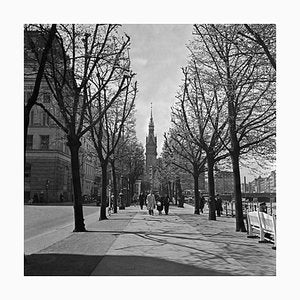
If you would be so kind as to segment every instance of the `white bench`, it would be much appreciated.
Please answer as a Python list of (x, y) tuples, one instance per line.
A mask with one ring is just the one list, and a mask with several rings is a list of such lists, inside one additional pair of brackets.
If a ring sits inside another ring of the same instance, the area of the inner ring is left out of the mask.
[(259, 237), (259, 242), (270, 242), (274, 243), (273, 249), (276, 249), (276, 222), (275, 217), (262, 212), (254, 211), (252, 212), (248, 212), (247, 214), (248, 230), (249, 234), (248, 237)]

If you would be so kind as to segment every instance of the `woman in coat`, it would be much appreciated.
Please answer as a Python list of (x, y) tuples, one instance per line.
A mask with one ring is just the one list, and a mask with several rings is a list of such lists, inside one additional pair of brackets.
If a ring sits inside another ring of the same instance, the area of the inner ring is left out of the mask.
[(151, 190), (147, 197), (146, 202), (147, 200), (147, 208), (149, 212), (150, 215), (154, 215), (154, 211), (153, 211), (155, 207), (155, 198), (153, 193), (152, 192)]

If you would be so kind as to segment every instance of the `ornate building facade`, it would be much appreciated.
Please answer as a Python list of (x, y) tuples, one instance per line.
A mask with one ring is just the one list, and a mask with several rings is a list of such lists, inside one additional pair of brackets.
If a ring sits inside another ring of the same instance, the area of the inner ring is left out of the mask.
[[(70, 151), (66, 143), (65, 134), (49, 116), (45, 113), (41, 107), (35, 105), (30, 112), (26, 151), (26, 162), (24, 170), (24, 201), (27, 202), (31, 198), (35, 198), (37, 202), (45, 203), (49, 202), (72, 201), (73, 192), (71, 170), (71, 158)], [(82, 187), (82, 195), (90, 195), (94, 193), (96, 172), (95, 168), (97, 161), (96, 157), (91, 155), (93, 148), (87, 138), (81, 138), (82, 145), (79, 153), (80, 167), (80, 172)], [(38, 66), (30, 47), (28, 38), (31, 37), (41, 48), (45, 46), (40, 42), (44, 40), (35, 32), (29, 32), (24, 38), (24, 102), (26, 104), (33, 91)], [(46, 81), (42, 79), (38, 100), (41, 103), (58, 119), (62, 121), (60, 110)], [(62, 201), (60, 195), (64, 195)]]

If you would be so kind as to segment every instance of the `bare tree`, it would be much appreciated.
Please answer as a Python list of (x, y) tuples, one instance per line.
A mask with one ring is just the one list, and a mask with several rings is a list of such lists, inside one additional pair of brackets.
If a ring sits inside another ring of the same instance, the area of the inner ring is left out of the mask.
[[(121, 45), (115, 42), (116, 36), (117, 25), (66, 25), (62, 24), (57, 27), (57, 36), (58, 46), (52, 49), (45, 75), (46, 80), (59, 108), (59, 117), (45, 107), (42, 103), (38, 103), (65, 133), (67, 137), (67, 144), (70, 149), (71, 155), (72, 178), (74, 193), (74, 207), (75, 227), (74, 231), (85, 231), (81, 199), (80, 168), (78, 155), (81, 144), (80, 139), (84, 135), (103, 118), (106, 111), (126, 88), (125, 84), (126, 78), (125, 73), (121, 80), (116, 83), (112, 80), (114, 74), (119, 68), (118, 64), (120, 55), (129, 42), (129, 38), (125, 39)], [(104, 88), (109, 89), (109, 87), (116, 92), (107, 104), (105, 110), (95, 114), (92, 123), (86, 123), (86, 117), (88, 107), (95, 102), (99, 94)], [(97, 68), (104, 68), (107, 72), (101, 86), (97, 89), (94, 88), (93, 81), (97, 72)]]
[[(135, 110), (133, 109), (126, 120), (122, 129), (121, 137), (115, 149), (113, 155), (109, 159), (110, 164), (112, 172), (113, 185), (114, 203), (114, 213), (117, 213), (117, 208), (118, 192), (120, 188), (120, 193), (122, 187), (121, 178), (125, 173), (125, 161), (127, 154), (127, 148), (131, 141), (135, 141), (136, 137), (135, 126), (135, 120), (134, 116)], [(120, 186), (117, 184), (120, 183)]]
[(168, 147), (168, 142), (165, 140), (163, 144), (162, 151), (162, 153), (158, 160), (157, 168), (158, 174), (158, 179), (160, 183), (160, 187), (162, 194), (166, 194), (172, 199), (173, 195), (172, 182), (174, 182), (176, 178), (176, 171), (175, 167), (171, 162), (172, 160), (169, 154)]
[(221, 87), (220, 95), (226, 99), (228, 124), (230, 139), (230, 146), (228, 150), (230, 154), (234, 176), (234, 191), (236, 210), (236, 231), (246, 231), (243, 219), (239, 160), (242, 155), (263, 142), (275, 136), (275, 75), (274, 70), (269, 63), (266, 65), (265, 54), (261, 52), (261, 47), (257, 44), (252, 46), (251, 51), (245, 53), (245, 48), (241, 49), (241, 45), (237, 42), (239, 38), (239, 34), (242, 25), (195, 25), (196, 42), (198, 49), (195, 53), (199, 62), (202, 66), (202, 72), (206, 78), (210, 78), (212, 83)]
[(251, 43), (252, 42), (256, 43), (261, 46), (270, 63), (275, 70), (276, 70), (276, 25), (274, 24), (244, 24), (245, 27), (248, 33), (249, 34), (247, 34), (241, 30), (239, 34), (247, 39), (248, 45), (250, 40)]
[[(181, 112), (181, 106), (172, 108), (172, 126), (169, 131), (169, 135), (165, 134), (165, 150), (169, 157), (172, 164), (178, 168), (192, 175), (194, 180), (195, 206), (195, 214), (199, 214), (200, 212), (199, 180), (199, 175), (205, 171), (206, 156), (204, 154), (202, 148), (198, 147), (190, 137), (188, 133), (187, 134), (188, 129), (184, 121), (183, 116)], [(179, 195), (180, 205), (181, 207), (183, 205), (182, 200), (182, 195)], [(178, 175), (176, 179), (177, 187), (178, 185)]]
[[(129, 63), (129, 58), (123, 62), (124, 66), (120, 70), (122, 71), (118, 74), (121, 78), (126, 71), (126, 89), (118, 95), (113, 105), (108, 109), (106, 109), (107, 105), (113, 101), (109, 98), (116, 95), (105, 88), (103, 90), (98, 96), (96, 105), (89, 106), (89, 121), (92, 125), (94, 121), (93, 115), (95, 110), (99, 110), (98, 114), (105, 110), (105, 112), (102, 119), (95, 125), (90, 127), (90, 132), (94, 147), (95, 148), (101, 165), (102, 175), (102, 187), (101, 206), (99, 220), (107, 219), (106, 215), (107, 191), (107, 172), (109, 163), (111, 158), (114, 154), (120, 141), (127, 121), (133, 111), (137, 88), (137, 84), (135, 81), (132, 85), (134, 74), (129, 72), (127, 66)], [(97, 89), (100, 89), (103, 79), (102, 74), (98, 73), (97, 75), (98, 79), (98, 84)]]
[(138, 142), (136, 138), (134, 138), (128, 142), (125, 146), (124, 157), (125, 172), (125, 176), (128, 178), (129, 188), (129, 196), (131, 200), (134, 194), (134, 184), (137, 179), (143, 174), (144, 168), (145, 159), (144, 154), (144, 148), (141, 143)]
[(189, 67), (184, 69), (184, 82), (183, 93), (178, 97), (180, 101), (180, 112), (186, 132), (186, 138), (190, 139), (196, 146), (204, 152), (207, 164), (209, 200), (208, 202), (209, 208), (209, 220), (216, 220), (215, 209), (214, 164), (230, 155), (226, 153), (224, 145), (228, 145), (229, 141), (227, 119), (224, 115), (224, 101), (218, 97), (217, 87), (206, 82), (205, 78), (201, 78), (196, 61), (192, 60)]

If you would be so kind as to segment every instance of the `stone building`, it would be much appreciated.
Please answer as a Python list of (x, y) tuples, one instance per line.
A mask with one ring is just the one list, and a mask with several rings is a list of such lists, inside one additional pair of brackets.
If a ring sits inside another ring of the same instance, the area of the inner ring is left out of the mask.
[(257, 178), (256, 178), (248, 184), (250, 192), (265, 193), (272, 192), (270, 193), (275, 193), (276, 191), (276, 171), (274, 170), (275, 171), (271, 171), (270, 175), (266, 177), (262, 177), (260, 176)]
[[(57, 202), (61, 201), (60, 195), (63, 194), (63, 201), (72, 201), (72, 185), (71, 162), (70, 151), (66, 144), (65, 134), (51, 118), (45, 113), (41, 107), (34, 106), (30, 112), (30, 116), (27, 140), (26, 157), (26, 163), (24, 173), (24, 201), (26, 202), (31, 198), (35, 198), (39, 202)], [(82, 194), (90, 195), (93, 191), (95, 176), (95, 160), (86, 154), (91, 152), (91, 146), (83, 139), (79, 157), (80, 162), (82, 185)], [(27, 39), (25, 37), (24, 44), (24, 100), (26, 104), (31, 95), (34, 87), (36, 74), (38, 69), (37, 65), (33, 59), (33, 55), (29, 48)], [(61, 120), (61, 115), (47, 83), (44, 79), (41, 84), (38, 101), (44, 105), (55, 117)], [(38, 39), (36, 32), (33, 32), (33, 38)]]

